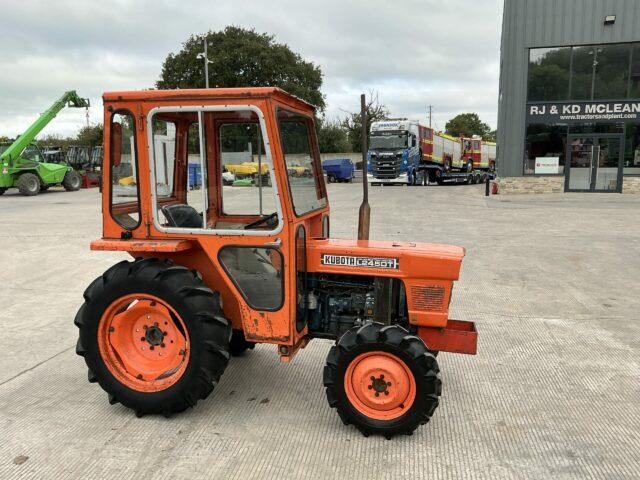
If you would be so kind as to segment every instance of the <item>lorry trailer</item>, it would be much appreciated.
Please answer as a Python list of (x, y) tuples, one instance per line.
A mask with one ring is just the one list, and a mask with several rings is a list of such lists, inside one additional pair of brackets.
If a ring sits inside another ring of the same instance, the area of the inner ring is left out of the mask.
[(486, 180), (487, 176), (494, 176), (496, 156), (496, 143), (483, 141), (480, 137), (456, 137), (437, 131), (416, 121), (404, 118), (375, 122), (371, 125), (368, 156), (369, 162), (367, 179), (372, 185), (383, 184), (391, 184), (426, 185), (430, 182), (443, 183), (447, 182), (470, 183)]

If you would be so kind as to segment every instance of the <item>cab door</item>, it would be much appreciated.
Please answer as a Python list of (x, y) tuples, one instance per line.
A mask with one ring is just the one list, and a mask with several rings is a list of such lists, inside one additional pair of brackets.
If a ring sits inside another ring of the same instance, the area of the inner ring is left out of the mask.
[(295, 325), (294, 335), (299, 338), (305, 334), (310, 307), (315, 308), (308, 303), (313, 300), (308, 291), (306, 243), (309, 236), (322, 236), (323, 228), (323, 218), (328, 211), (328, 203), (312, 117), (310, 113), (304, 113), (284, 106), (280, 106), (275, 109), (279, 133), (279, 142), (286, 174), (287, 194), (287, 206), (290, 210), (293, 226), (290, 230), (292, 263), (295, 267), (291, 272), (291, 311), (296, 313), (293, 321)]

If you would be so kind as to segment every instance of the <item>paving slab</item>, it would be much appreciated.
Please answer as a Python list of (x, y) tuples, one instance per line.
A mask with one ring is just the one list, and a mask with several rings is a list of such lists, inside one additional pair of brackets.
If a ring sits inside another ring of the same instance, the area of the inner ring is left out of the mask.
[[(321, 376), (330, 341), (314, 341), (288, 365), (279, 363), (273, 346), (260, 346), (242, 358), (233, 358), (214, 394), (191, 410), (169, 419), (151, 416), (140, 419), (120, 405), (110, 406), (98, 385), (87, 383), (85, 363), (74, 352), (77, 331), (72, 322), (86, 284), (126, 254), (90, 252), (87, 244), (101, 234), (100, 202), (96, 189), (70, 193), (54, 189), (36, 197), (23, 197), (8, 191), (0, 200), (0, 353), (0, 479), (168, 478), (280, 479), (329, 478), (369, 479), (422, 478), (482, 479), (563, 478), (638, 478), (640, 470), (640, 231), (640, 197), (611, 194), (561, 194), (483, 197), (484, 186), (371, 187), (372, 225), (371, 238), (448, 243), (468, 248), (460, 281), (455, 285), (451, 317), (476, 321), (480, 336), (478, 356), (442, 354), (438, 359), (442, 370), (443, 396), (432, 421), (410, 437), (364, 438), (352, 427), (344, 426), (326, 402)], [(354, 237), (361, 190), (357, 184), (330, 184), (332, 237)]]

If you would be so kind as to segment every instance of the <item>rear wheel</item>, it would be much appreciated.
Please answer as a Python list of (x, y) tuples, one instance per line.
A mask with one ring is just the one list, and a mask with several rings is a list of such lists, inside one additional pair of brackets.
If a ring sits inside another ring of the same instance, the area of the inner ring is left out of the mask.
[(328, 355), (323, 377), (328, 402), (337, 412), (345, 424), (352, 423), (366, 436), (372, 433), (381, 434), (388, 438), (397, 434), (411, 434), (419, 425), (427, 423), (438, 405), (441, 386), (437, 361), (428, 351), (423, 341), (397, 325), (387, 326), (377, 323), (354, 328), (345, 333), (331, 349)]
[(333, 175), (329, 175), (328, 178), (328, 182), (330, 183), (334, 183), (336, 179), (337, 178)]
[(93, 282), (84, 293), (85, 302), (78, 312), (74, 322), (80, 331), (75, 353), (84, 357), (88, 370), (89, 382), (97, 382), (108, 394), (110, 403), (120, 402), (140, 415), (151, 413), (160, 413), (168, 415), (182, 411), (208, 396), (218, 382), (228, 362), (231, 330), (228, 322), (222, 315), (218, 296), (203, 284), (195, 273), (168, 260), (150, 258), (116, 264)]
[(75, 170), (71, 170), (66, 173), (62, 182), (63, 187), (68, 191), (76, 191), (80, 189), (81, 183), (81, 177)]
[(28, 196), (34, 196), (38, 194), (40, 190), (40, 180), (38, 176), (32, 173), (23, 173), (18, 179), (17, 186), (21, 194)]

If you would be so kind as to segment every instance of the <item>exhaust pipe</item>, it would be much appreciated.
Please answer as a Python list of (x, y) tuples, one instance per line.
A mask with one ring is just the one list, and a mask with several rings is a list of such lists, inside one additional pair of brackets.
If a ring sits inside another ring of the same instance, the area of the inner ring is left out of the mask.
[(362, 134), (362, 166), (363, 172), (362, 176), (363, 190), (363, 199), (359, 210), (358, 231), (358, 240), (369, 240), (370, 222), (370, 207), (368, 201), (368, 182), (367, 178), (368, 168), (368, 138), (365, 94), (361, 94), (361, 112)]

